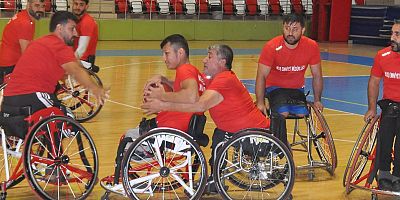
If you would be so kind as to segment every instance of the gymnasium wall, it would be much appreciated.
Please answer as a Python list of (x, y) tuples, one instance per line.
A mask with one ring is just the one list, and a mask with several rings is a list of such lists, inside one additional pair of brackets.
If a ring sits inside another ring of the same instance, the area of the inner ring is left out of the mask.
[[(113, 19), (111, 20), (104, 19), (98, 20), (99, 30), (99, 40), (161, 40), (167, 36), (174, 33), (179, 33), (183, 35), (189, 40), (261, 40), (263, 41), (268, 40), (282, 33), (281, 20), (259, 21), (237, 21), (195, 20), (121, 20)], [(48, 33), (48, 29), (49, 19), (44, 19), (36, 22), (36, 37), (43, 35)], [(0, 29), (1, 33), (8, 20), (9, 19), (0, 19)], [(308, 35), (309, 29), (307, 28), (306, 35)], [(309, 22), (306, 26), (310, 27)]]

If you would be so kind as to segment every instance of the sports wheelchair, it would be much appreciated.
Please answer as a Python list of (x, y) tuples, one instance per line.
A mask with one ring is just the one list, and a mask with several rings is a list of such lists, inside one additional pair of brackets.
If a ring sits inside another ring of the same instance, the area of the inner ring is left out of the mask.
[(215, 183), (218, 191), (225, 199), (287, 199), (292, 191), (295, 175), (295, 167), (290, 152), (286, 146), (270, 134), (269, 130), (259, 129), (248, 129), (240, 131), (226, 142), (219, 145), (214, 164), (214, 180), (207, 182), (207, 166), (204, 155), (198, 144), (197, 136), (203, 134), (202, 130), (191, 135), (175, 129), (167, 128), (157, 128), (151, 130), (134, 141), (125, 153), (120, 170), (113, 175), (103, 178), (100, 183), (106, 192), (102, 199), (107, 199), (110, 192), (128, 196), (132, 199), (199, 199), (203, 194), (207, 184)]
[(356, 142), (350, 155), (349, 160), (345, 169), (343, 180), (343, 185), (346, 189), (346, 194), (350, 194), (354, 189), (361, 189), (373, 192), (371, 193), (371, 199), (376, 200), (378, 194), (385, 195), (396, 196), (400, 196), (399, 192), (381, 190), (378, 188), (377, 177), (378, 168), (375, 165), (379, 159), (377, 155), (377, 136), (379, 128), (380, 116), (378, 115), (368, 121), (364, 126)]
[[(6, 199), (7, 190), (21, 182), (26, 177), (30, 185), (34, 192), (42, 199), (85, 199), (90, 193), (96, 184), (98, 172), (98, 157), (95, 145), (91, 137), (85, 128), (73, 119), (65, 116), (63, 112), (58, 108), (54, 107), (43, 109), (31, 114), (29, 108), (16, 108), (20, 114), (15, 116), (7, 117), (3, 117), (3, 113), (1, 113), (0, 120), (1, 147), (0, 154), (1, 163), (0, 174), (1, 188), (0, 199)], [(17, 137), (23, 135), (24, 139)]]
[[(78, 122), (85, 122), (95, 117), (99, 113), (102, 108), (102, 106), (93, 95), (93, 94), (86, 89), (70, 76), (68, 75), (64, 81), (60, 81), (58, 90), (56, 92), (57, 97), (65, 106), (71, 110), (75, 117)], [(90, 63), (83, 61), (81, 61), (85, 67), (87, 71), (93, 82), (99, 86), (103, 86), (102, 82), (96, 73), (99, 71), (99, 67), (94, 65), (90, 65)]]
[[(333, 138), (332, 134), (324, 117), (320, 111), (316, 108), (313, 102), (307, 102), (307, 107), (309, 114), (304, 117), (290, 116), (286, 119), (294, 119), (294, 123), (292, 124), (293, 130), (293, 136), (291, 140), (289, 139), (292, 151), (303, 152), (307, 153), (307, 164), (297, 166), (297, 170), (306, 169), (308, 170), (308, 179), (312, 181), (315, 177), (314, 168), (324, 168), (332, 177), (334, 174), (334, 172), (337, 166), (337, 156)], [(299, 123), (303, 118), (306, 123)]]

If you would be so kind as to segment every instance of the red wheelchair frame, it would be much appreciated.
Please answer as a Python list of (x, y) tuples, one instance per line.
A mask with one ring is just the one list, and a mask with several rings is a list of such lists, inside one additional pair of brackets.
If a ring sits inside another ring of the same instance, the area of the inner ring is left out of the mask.
[[(98, 169), (98, 158), (96, 149), (92, 139), (86, 130), (81, 125), (71, 118), (64, 116), (64, 114), (59, 108), (53, 107), (40, 110), (25, 118), (25, 121), (29, 124), (28, 133), (23, 141), (14, 136), (6, 136), (3, 127), (0, 128), (1, 132), (1, 147), (0, 154), (3, 152), (0, 159), (3, 159), (2, 167), (0, 171), (1, 191), (0, 199), (6, 199), (7, 190), (20, 182), (26, 177), (34, 192), (42, 199), (84, 199), (89, 195), (97, 181)], [(19, 159), (14, 167), (13, 159)]]
[(376, 200), (378, 194), (383, 195), (400, 196), (400, 192), (386, 191), (378, 189), (378, 184), (376, 180), (376, 177), (378, 170), (375, 164), (378, 158), (376, 153), (377, 151), (377, 136), (379, 128), (380, 116), (376, 116), (367, 122), (363, 128), (356, 142), (350, 155), (348, 163), (346, 167), (343, 179), (343, 185), (346, 189), (346, 194), (350, 194), (354, 189), (359, 189), (366, 190), (371, 192), (371, 199)]

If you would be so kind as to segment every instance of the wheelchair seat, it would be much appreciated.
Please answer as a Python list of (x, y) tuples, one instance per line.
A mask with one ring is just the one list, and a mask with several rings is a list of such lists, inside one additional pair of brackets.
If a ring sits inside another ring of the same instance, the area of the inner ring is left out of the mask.
[(25, 107), (19, 107), (11, 106), (3, 104), (0, 113), (0, 124), (4, 130), (6, 135), (9, 136), (15, 136), (21, 139), (24, 139), (26, 134), (28, 131), (29, 124), (26, 118), (31, 115), (31, 109), (29, 106)]

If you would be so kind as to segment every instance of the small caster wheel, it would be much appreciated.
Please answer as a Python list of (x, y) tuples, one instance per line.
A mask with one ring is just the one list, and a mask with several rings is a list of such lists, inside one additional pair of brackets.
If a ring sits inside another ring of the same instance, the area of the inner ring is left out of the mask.
[(315, 177), (315, 173), (314, 170), (309, 170), (307, 176), (308, 176), (308, 180), (311, 181), (313, 181)]
[(371, 200), (378, 200), (378, 198), (377, 194), (372, 193), (371, 196)]
[(110, 192), (106, 191), (101, 197), (101, 200), (109, 200), (109, 196)]

